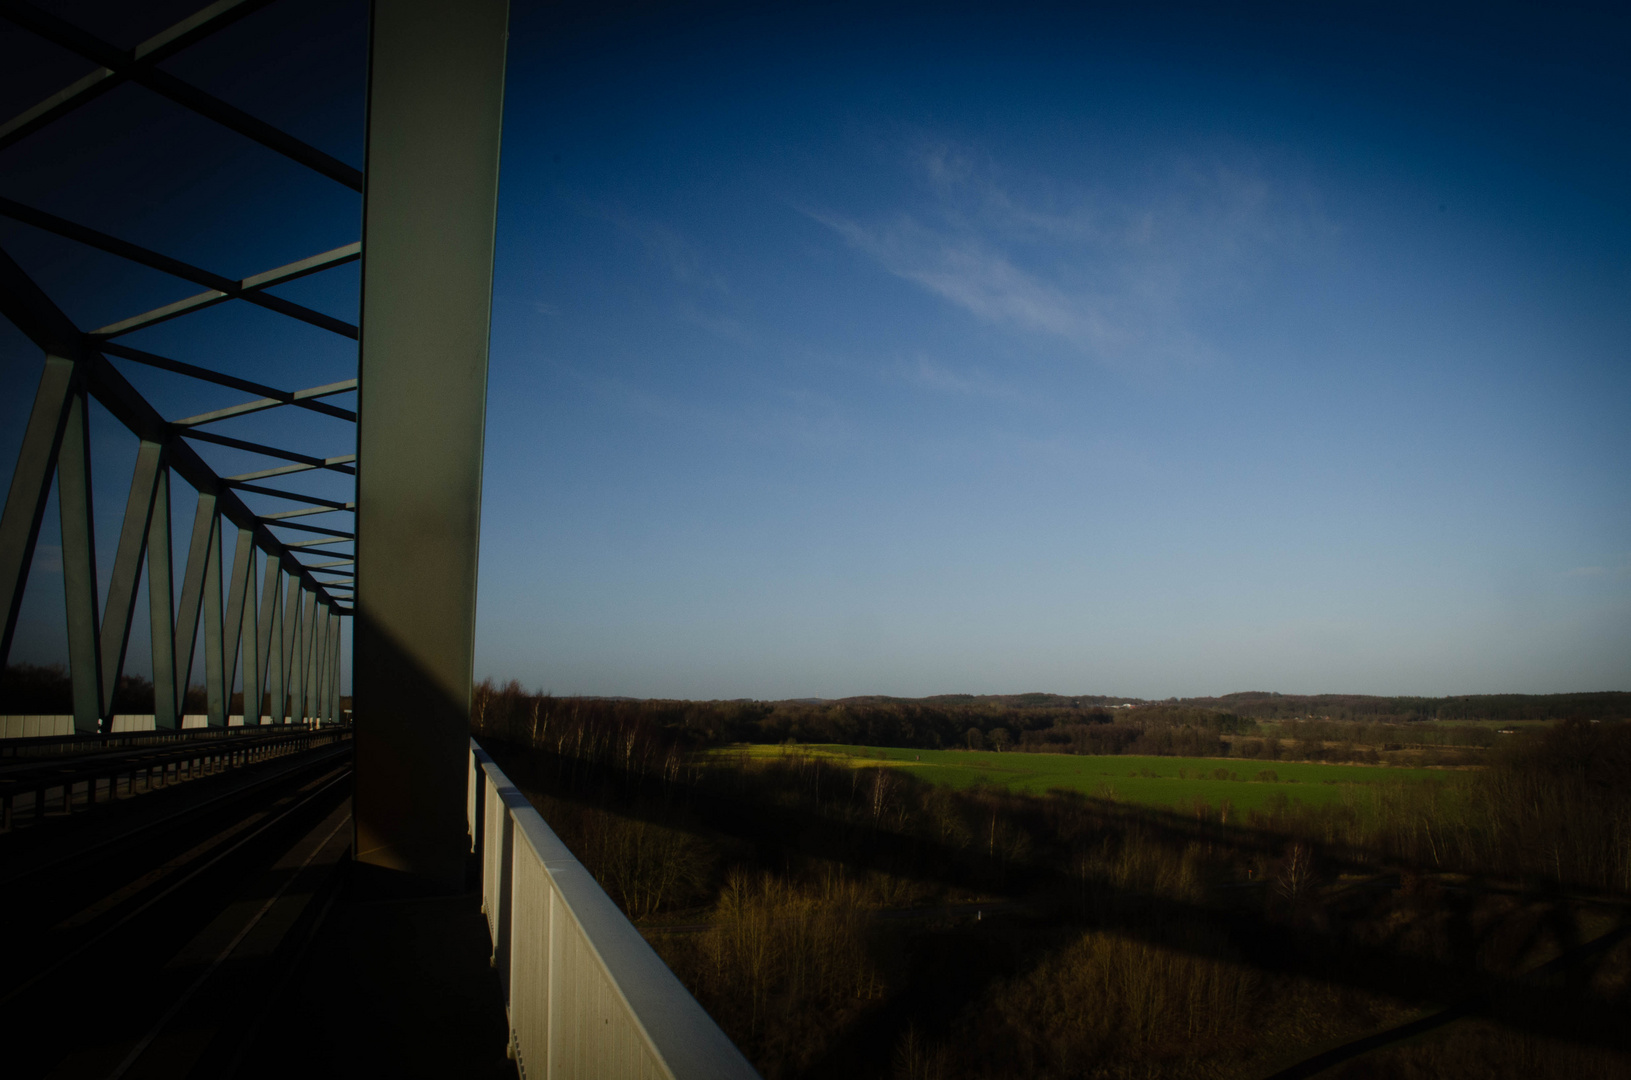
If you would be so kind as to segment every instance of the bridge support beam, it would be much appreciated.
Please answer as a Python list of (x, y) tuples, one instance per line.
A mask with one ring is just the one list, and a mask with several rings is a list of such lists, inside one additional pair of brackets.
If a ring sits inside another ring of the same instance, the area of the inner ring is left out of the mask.
[(422, 894), (461, 891), (467, 850), (465, 802), (490, 306), (508, 8), (507, 0), (392, 0), (373, 5), (365, 182), (353, 682), (356, 731), (355, 857), (391, 888)]

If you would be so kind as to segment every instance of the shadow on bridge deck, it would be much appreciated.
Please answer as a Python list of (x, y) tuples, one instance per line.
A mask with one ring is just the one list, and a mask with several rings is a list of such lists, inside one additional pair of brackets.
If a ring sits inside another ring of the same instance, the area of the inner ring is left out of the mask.
[(401, 1076), (516, 1077), (516, 1066), (506, 1055), (508, 1031), (499, 977), (489, 962), (492, 946), (476, 888), (454, 897), (393, 898), (390, 883), (374, 876), (373, 868), (352, 864), (351, 877), (286, 988), (279, 991), (271, 1015), (301, 1015), (307, 1022), (265, 1024), (246, 1045), (236, 1076), (258, 1080), (294, 1076)]

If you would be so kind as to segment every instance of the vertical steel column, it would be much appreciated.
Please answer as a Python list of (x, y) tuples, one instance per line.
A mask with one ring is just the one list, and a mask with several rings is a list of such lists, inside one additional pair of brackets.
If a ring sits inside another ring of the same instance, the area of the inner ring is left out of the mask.
[(300, 676), (291, 683), (291, 691), (299, 700), (297, 719), (303, 723), (314, 717), (309, 698), (308, 684), (315, 674), (315, 626), (318, 604), (315, 593), (303, 589), (303, 607), (298, 648), (298, 660)]
[[(244, 650), (244, 614), (246, 599), (252, 604), (254, 568), (254, 538), (251, 530), (240, 528), (237, 535), (233, 565), (228, 592), (223, 641), (224, 709), (222, 724), (226, 726), (230, 712), (230, 701), (237, 676), (240, 651), (253, 652), (253, 631), (251, 622), (249, 650)], [(249, 724), (246, 699), (245, 723)]]
[(329, 716), (333, 722), (338, 723), (342, 721), (339, 703), (340, 694), (342, 651), (341, 647), (342, 617), (336, 611), (332, 616), (330, 681), (329, 679)]
[(295, 694), (294, 687), (298, 685), (300, 674), (297, 655), (302, 593), (298, 576), (291, 574), (288, 578), (285, 602), (280, 616), (283, 621), (280, 696), (277, 708), (278, 722), (291, 723), (296, 720)]
[(323, 721), (322, 683), (326, 675), (327, 657), (328, 604), (320, 601), (314, 605), (313, 626), (312, 659), (307, 685), (307, 695), (308, 711), (315, 722)]
[(160, 729), (175, 729), (180, 727), (180, 701), (176, 694), (175, 602), (173, 588), (173, 555), (171, 539), (170, 477), (168, 468), (161, 465), (156, 483), (147, 544), (147, 565), (153, 682), (155, 699), (155, 728)]
[(75, 732), (82, 734), (98, 732), (102, 700), (97, 587), (95, 561), (87, 398), (82, 388), (72, 393), (58, 459), (58, 491), (62, 538), (62, 553)]
[(474, 629), (487, 361), (508, 7), (507, 0), (398, 0), (372, 8), (365, 182), (353, 682), (356, 721), (355, 857), (364, 864), (404, 873), (415, 887), (434, 892), (461, 890), (467, 844), (464, 800)]
[(254, 580), (256, 573), (256, 553), (252, 551), (243, 592), (243, 608), (239, 633), (241, 641), (242, 665), (243, 722), (246, 727), (259, 726), (260, 710), (261, 661), (260, 656), (257, 609), (257, 593)]
[(0, 668), (7, 663), (41, 523), (44, 515), (75, 384), (75, 363), (70, 360), (47, 353), (45, 363), (0, 522), (0, 617), (5, 618), (0, 639)]
[(143, 440), (139, 448), (101, 626), (101, 718), (110, 719), (113, 712), (113, 698), (126, 656), (142, 562), (146, 547), (164, 449), (159, 443)]
[[(266, 712), (273, 713), (272, 722), (277, 723), (276, 695), (281, 685), (281, 679), (273, 673), (276, 665), (281, 664), (281, 622), (280, 613), (281, 555), (267, 554), (265, 560), (264, 580), (256, 639), (257, 671), (258, 675), (254, 689), (255, 698), (256, 724), (260, 723), (262, 696), (266, 690), (269, 679), (273, 682), (273, 698)], [(250, 691), (246, 684), (246, 694)]]
[(286, 615), (292, 625), (291, 648), (289, 661), (290, 673), (287, 685), (289, 701), (289, 723), (302, 724), (305, 718), (303, 705), (304, 665), (306, 652), (305, 643), (310, 634), (303, 633), (305, 616), (310, 604), (308, 597), (298, 578), (291, 578), (291, 585), (294, 601)]
[(179, 613), (176, 620), (175, 661), (176, 681), (175, 694), (178, 716), (184, 713), (196, 648), (199, 619), (205, 591), (206, 568), (213, 553), (218, 567), (219, 557), (214, 545), (218, 535), (216, 495), (200, 491), (198, 500), (184, 574)]
[(222, 687), (225, 680), (224, 657), (221, 564), (222, 540), (221, 516), (217, 513), (213, 515), (208, 559), (205, 566), (203, 608), (205, 657), (205, 679), (207, 706), (207, 725), (213, 728), (226, 726), (226, 696), (229, 690)]

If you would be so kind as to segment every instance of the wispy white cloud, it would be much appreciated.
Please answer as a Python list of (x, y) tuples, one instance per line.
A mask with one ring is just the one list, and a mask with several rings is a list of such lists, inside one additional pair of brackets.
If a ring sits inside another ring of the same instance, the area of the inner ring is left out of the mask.
[(1014, 178), (962, 148), (937, 144), (917, 152), (912, 160), (929, 197), (910, 211), (870, 220), (829, 210), (803, 210), (886, 271), (918, 285), (986, 322), (1062, 340), (1107, 363), (1184, 364), (1207, 361), (1217, 353), (1204, 330), (1203, 309), (1237, 293), (1256, 273), (1263, 257), (1283, 252), (1328, 229), (1306, 197), (1278, 191), (1249, 166), (1176, 162), (1136, 194), (1063, 186), (1039, 177)]
[(586, 211), (612, 224), (639, 241), (652, 259), (665, 266), (676, 282), (703, 290), (723, 294), (731, 293), (730, 286), (724, 275), (704, 257), (703, 253), (680, 232), (662, 223), (637, 217), (619, 208), (597, 204)]
[(768, 384), (759, 387), (750, 407), (725, 406), (710, 396), (654, 392), (621, 378), (569, 367), (568, 372), (594, 395), (616, 408), (694, 438), (711, 441), (742, 441), (763, 446), (795, 445), (825, 454), (851, 450), (859, 435), (836, 401), (824, 394), (796, 386)]
[(1117, 330), (1103, 315), (1102, 303), (1093, 296), (1074, 295), (1021, 268), (983, 237), (967, 230), (936, 230), (904, 216), (886, 225), (866, 226), (839, 216), (812, 212), (810, 216), (838, 232), (852, 246), (873, 258), (890, 272), (914, 282), (984, 319), (1057, 335), (1098, 349), (1114, 346)]
[(936, 392), (972, 398), (1019, 403), (1028, 399), (1017, 387), (978, 368), (957, 369), (937, 363), (925, 357), (920, 357), (914, 362), (901, 364), (895, 369), (897, 374), (911, 384)]
[(757, 335), (738, 319), (705, 311), (692, 304), (683, 302), (676, 306), (677, 315), (684, 321), (690, 323), (719, 338), (743, 346), (756, 346), (760, 343)]

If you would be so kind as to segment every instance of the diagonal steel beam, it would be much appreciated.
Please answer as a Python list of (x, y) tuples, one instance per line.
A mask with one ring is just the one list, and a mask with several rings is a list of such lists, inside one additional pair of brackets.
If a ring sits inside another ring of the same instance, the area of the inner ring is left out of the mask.
[(105, 720), (113, 715), (113, 698), (124, 664), (137, 595), (137, 588), (146, 547), (160, 474), (163, 468), (163, 448), (161, 444), (143, 441), (139, 447), (102, 620), (100, 639), (101, 685), (100, 715)]
[(189, 687), (206, 584), (208, 563), (213, 558), (216, 565), (216, 581), (219, 574), (219, 519), (216, 496), (199, 492), (188, 556), (184, 571), (180, 605), (176, 628), (176, 699), (179, 706), (184, 708), (185, 696)]
[(362, 190), (362, 172), (227, 103), (226, 103), (92, 35), (29, 4), (6, 0), (0, 4), (0, 14), (22, 27), (121, 76), (135, 82), (235, 132), (253, 140), (358, 192)]
[(62, 557), (75, 733), (94, 734), (98, 731), (102, 698), (98, 630), (98, 606), (87, 398), (82, 388), (72, 393), (58, 459), (58, 497), (61, 522)]
[(324, 514), (354, 511), (354, 503), (348, 503), (344, 508), (321, 507), (305, 508), (277, 512), (260, 516), (262, 521), (270, 523), (277, 523), (285, 519)]
[[(286, 392), (251, 381), (171, 359), (115, 342), (101, 342), (96, 345), (99, 351), (138, 363), (235, 389), (262, 395), (268, 403), (263, 408), (275, 407), (272, 403), (293, 405), (354, 422), (357, 413), (313, 399), (334, 393), (342, 393), (355, 388), (355, 379), (308, 391)], [(181, 424), (208, 422), (198, 417), (176, 423)], [(213, 414), (203, 414), (216, 419)]]
[(224, 477), (223, 479), (230, 483), (263, 479), (279, 476), (283, 476), (325, 468), (338, 472), (354, 475), (355, 469), (343, 463), (354, 461), (354, 455), (346, 455), (336, 458), (325, 459), (325, 464), (319, 465), (297, 464)]
[(75, 359), (81, 355), (81, 341), (73, 324), (7, 253), (0, 249), (0, 312), (45, 352), (45, 363), (0, 521), (0, 615), (4, 620), (0, 641), (0, 667), (7, 662), (37, 539), (58, 462), (58, 455), (71, 401), (82, 376)]
[[(333, 509), (348, 509), (352, 505), (342, 500), (336, 500), (277, 489), (267, 488), (254, 484), (239, 482), (230, 483), (222, 481), (223, 485), (233, 489), (282, 498), (288, 500), (323, 506)], [(298, 527), (291, 523), (288, 527)]]
[[(152, 66), (266, 5), (271, 0), (223, 0), (209, 6), (141, 43), (129, 53), (131, 65)], [(128, 76), (106, 67), (101, 67), (0, 126), (0, 149), (7, 147), (126, 81)]]
[(315, 686), (317, 662), (320, 656), (320, 644), (318, 637), (320, 626), (319, 611), (327, 606), (313, 595), (308, 597), (304, 611), (300, 644), (302, 678), (295, 688), (301, 699), (301, 715), (303, 719), (314, 719), (313, 690)]
[(75, 363), (61, 357), (48, 355), (25, 432), (22, 446), (0, 521), (0, 616), (4, 617), (3, 634), (0, 638), (0, 668), (7, 662), (36, 545), (57, 466), (59, 451), (76, 382)]
[[(46, 353), (46, 373), (41, 382), (61, 391), (61, 406), (66, 413), (75, 386), (82, 384), (115, 418), (140, 439), (164, 444), (170, 467), (200, 493), (209, 495), (236, 526), (256, 530), (262, 519), (228, 488), (189, 444), (173, 438), (170, 425), (99, 351), (88, 349), (83, 335), (8, 255), (0, 249), (0, 312)], [(7, 509), (0, 521), (0, 556), (21, 567), (20, 549), (31, 553), (38, 526), (27, 527), (30, 483), (8, 492)], [(37, 462), (43, 436), (31, 417), (31, 434), (26, 433), (21, 462)], [(269, 553), (285, 553), (280, 540), (266, 529), (257, 530), (258, 541)], [(9, 564), (0, 561), (0, 575), (20, 591), (22, 578), (6, 572)], [(335, 531), (291, 523), (287, 527), (324, 534)], [(354, 502), (313, 512), (354, 509)], [(65, 364), (71, 377), (65, 387), (59, 384)], [(45, 470), (40, 481), (48, 491), (50, 470)], [(307, 578), (309, 586), (321, 591), (320, 582)], [(93, 659), (93, 669), (100, 674), (100, 663)]]
[(348, 466), (355, 459), (355, 455), (343, 455), (330, 458), (320, 457), (283, 449), (252, 441), (201, 431), (185, 430), (177, 433), (183, 437), (267, 456), (301, 463), (313, 469), (331, 469), (349, 474), (355, 471)]
[(261, 599), (255, 639), (256, 678), (252, 689), (246, 675), (245, 696), (245, 723), (250, 724), (250, 696), (253, 692), (255, 724), (260, 722), (262, 697), (267, 688), (267, 682), (278, 659), (274, 654), (281, 631), (279, 587), (282, 575), (281, 556), (269, 554), (265, 561)]
[(173, 589), (173, 561), (169, 491), (169, 468), (161, 465), (150, 518), (147, 552), (150, 632), (152, 648), (152, 674), (155, 698), (155, 726), (159, 729), (175, 729), (180, 727), (180, 702), (175, 693), (175, 599)]
[(262, 683), (258, 642), (257, 592), (255, 580), (255, 557), (252, 553), (243, 593), (243, 607), (239, 628), (235, 631), (239, 636), (242, 657), (243, 721), (246, 726), (259, 726), (260, 700), (259, 687)]
[(355, 540), (355, 533), (293, 522), (269, 521), (263, 518), (263, 523), (279, 527), (292, 529), (324, 535), (335, 539), (322, 541), (322, 543), (330, 543)]
[[(223, 514), (239, 528), (255, 529), (260, 519), (184, 440), (171, 438), (170, 427), (153, 408), (104, 357), (91, 353), (86, 373), (87, 385), (100, 403), (138, 437), (154, 441), (165, 441), (172, 469), (202, 494), (207, 493), (216, 500)], [(257, 534), (264, 550), (282, 551), (280, 542), (271, 533), (261, 530)], [(307, 581), (311, 588), (319, 588), (315, 581)]]
[(355, 340), (358, 336), (358, 328), (341, 320), (257, 289), (245, 289), (239, 282), (10, 199), (0, 197), (0, 215), (83, 244), (222, 293), (224, 298), (239, 299)]
[(222, 728), (226, 726), (227, 697), (231, 688), (224, 685), (226, 679), (221, 556), (223, 549), (223, 533), (220, 514), (215, 514), (211, 554), (204, 567), (203, 619), (204, 625), (205, 679), (208, 726)]
[(322, 708), (322, 687), (326, 674), (328, 656), (329, 604), (323, 603), (317, 605), (317, 611), (314, 619), (311, 666), (308, 678), (308, 708), (313, 719), (320, 723), (325, 719)]
[(239, 653), (243, 651), (244, 631), (247, 626), (250, 635), (248, 653), (254, 652), (253, 619), (245, 622), (245, 608), (254, 606), (254, 539), (252, 531), (239, 529), (238, 536), (227, 600), (227, 609), (223, 629), (225, 695), (227, 703), (226, 712), (230, 713), (230, 698), (238, 667)]
[[(286, 283), (327, 269), (357, 261), (360, 257), (360, 243), (352, 243), (239, 281), (240, 295)], [(234, 298), (232, 294), (213, 289), (120, 321), (90, 332), (92, 337), (106, 339), (131, 333), (197, 311), (205, 309)]]
[(284, 607), (285, 628), (284, 633), (284, 686), (287, 708), (286, 717), (293, 724), (301, 719), (299, 690), (302, 680), (301, 651), (302, 642), (301, 633), (304, 610), (310, 606), (311, 600), (297, 578), (291, 577)]
[(340, 654), (340, 619), (331, 606), (329, 613), (330, 627), (328, 636), (329, 650), (328, 661), (325, 666), (326, 676), (323, 692), (324, 716), (327, 721), (333, 723), (339, 720), (337, 704), (338, 694)]
[(273, 724), (283, 724), (286, 710), (287, 649), (285, 631), (285, 612), (282, 590), (285, 576), (281, 571), (277, 575), (269, 576), (266, 586), (272, 593), (273, 614), (269, 622), (267, 673), (268, 711)]
[[(295, 392), (280, 398), (264, 398), (174, 421), (176, 427), (191, 427), (264, 411), (288, 405), (307, 405), (315, 399), (354, 391), (357, 385), (356, 380), (352, 379), (337, 383)], [(355, 421), (355, 415), (353, 411), (331, 406), (321, 411), (340, 418)]]

